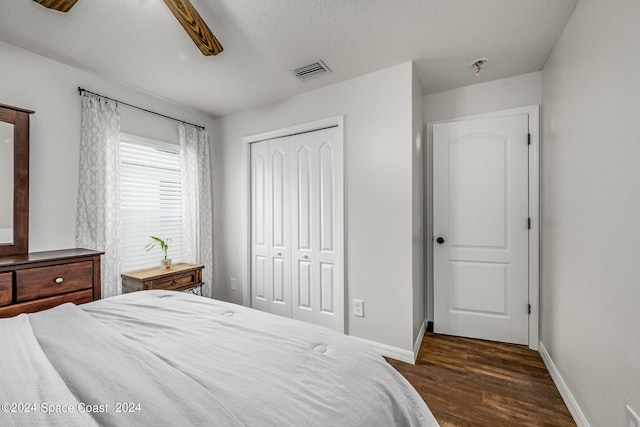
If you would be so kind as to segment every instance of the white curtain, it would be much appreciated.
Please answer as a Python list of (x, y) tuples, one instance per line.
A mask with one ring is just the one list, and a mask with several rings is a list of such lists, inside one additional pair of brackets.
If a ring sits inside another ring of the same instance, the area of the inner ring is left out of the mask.
[(119, 271), (120, 258), (119, 254), (120, 238), (119, 211), (119, 172), (120, 158), (119, 151), (120, 113), (117, 104), (85, 93), (81, 98), (82, 103), (79, 184), (76, 227), (76, 246), (84, 248), (103, 251), (101, 272), (102, 298), (121, 294), (121, 285)]
[(204, 265), (203, 274), (203, 295), (213, 298), (213, 252), (212, 213), (209, 146), (207, 131), (179, 123), (178, 128), (181, 159), (184, 240), (183, 247), (185, 262), (191, 262)]

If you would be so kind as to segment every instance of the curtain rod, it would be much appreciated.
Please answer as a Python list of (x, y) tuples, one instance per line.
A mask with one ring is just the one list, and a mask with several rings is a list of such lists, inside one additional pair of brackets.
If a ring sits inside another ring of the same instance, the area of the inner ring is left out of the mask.
[(80, 96), (84, 93), (90, 94), (101, 98), (115, 102), (117, 104), (121, 104), (141, 111), (163, 117), (172, 120), (185, 124), (193, 126), (200, 129), (205, 130), (205, 127), (191, 123), (182, 120), (149, 110), (136, 106), (102, 95), (94, 92), (89, 91), (78, 86), (78, 92)]

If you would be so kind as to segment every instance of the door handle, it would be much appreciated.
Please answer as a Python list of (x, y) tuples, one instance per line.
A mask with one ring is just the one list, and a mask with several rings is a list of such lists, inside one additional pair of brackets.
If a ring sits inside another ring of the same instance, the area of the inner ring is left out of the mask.
[(442, 237), (438, 237), (436, 240), (437, 243), (439, 244), (443, 244), (445, 241), (446, 240)]
[(282, 256), (282, 252), (279, 252), (275, 255), (279, 256)]

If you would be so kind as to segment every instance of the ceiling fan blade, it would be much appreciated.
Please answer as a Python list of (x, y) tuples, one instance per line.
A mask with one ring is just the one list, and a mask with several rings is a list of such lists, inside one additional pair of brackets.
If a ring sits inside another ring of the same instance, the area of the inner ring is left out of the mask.
[(216, 55), (224, 50), (222, 46), (195, 9), (189, 0), (164, 0), (165, 3), (189, 35), (200, 50), (205, 56)]
[(62, 12), (68, 12), (75, 4), (78, 0), (33, 0), (45, 7), (56, 10)]

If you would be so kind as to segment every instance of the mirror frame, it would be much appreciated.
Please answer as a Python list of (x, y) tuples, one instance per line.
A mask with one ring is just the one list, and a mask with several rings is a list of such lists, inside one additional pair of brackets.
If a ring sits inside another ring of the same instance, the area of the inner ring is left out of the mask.
[(24, 109), (3, 104), (0, 104), (0, 121), (13, 124), (14, 128), (14, 171), (13, 212), (13, 244), (0, 244), (0, 256), (28, 254), (29, 197), (29, 118), (34, 111)]

